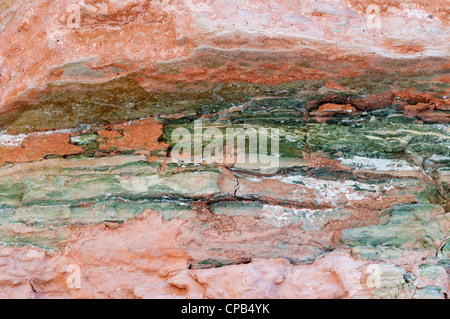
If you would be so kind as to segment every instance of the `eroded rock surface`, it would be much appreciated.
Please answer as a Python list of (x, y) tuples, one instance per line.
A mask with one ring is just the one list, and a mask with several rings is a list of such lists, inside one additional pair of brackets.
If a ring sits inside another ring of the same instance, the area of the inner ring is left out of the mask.
[[(450, 179), (449, 32), (448, 7), (441, 1), (291, 1), (260, 0), (256, 1), (187, 0), (157, 1), (24, 1), (8, 0), (0, 6), (0, 298), (448, 298), (450, 271)], [(206, 151), (217, 142), (217, 136), (204, 135), (198, 140), (197, 123), (202, 123), (201, 135), (210, 130), (226, 141), (232, 129), (245, 133), (248, 141), (233, 151), (247, 153), (254, 133), (273, 128), (269, 135), (279, 141), (276, 167), (260, 162), (229, 160)], [(176, 159), (176, 132), (188, 132), (192, 138), (186, 147), (187, 151), (197, 142), (202, 153)]]

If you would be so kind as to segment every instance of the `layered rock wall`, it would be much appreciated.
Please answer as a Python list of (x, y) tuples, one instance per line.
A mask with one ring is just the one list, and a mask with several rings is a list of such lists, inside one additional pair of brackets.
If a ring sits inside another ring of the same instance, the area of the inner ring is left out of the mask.
[[(448, 298), (450, 263), (450, 198), (449, 7), (445, 1), (312, 1), (106, 0), (102, 1), (6, 0), (0, 4), (0, 298), (443, 298)], [(276, 162), (226, 160), (206, 150), (236, 133), (245, 132), (247, 140), (233, 151), (250, 154), (252, 136), (267, 131), (271, 140), (277, 140)], [(179, 143), (176, 132), (188, 132), (192, 139), (185, 145), (188, 155), (181, 159), (175, 156)]]

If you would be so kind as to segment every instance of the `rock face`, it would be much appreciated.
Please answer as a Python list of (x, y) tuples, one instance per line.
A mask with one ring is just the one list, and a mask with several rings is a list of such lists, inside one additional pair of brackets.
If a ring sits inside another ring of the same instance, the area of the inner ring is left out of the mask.
[[(207, 0), (79, 0), (6, 0), (0, 4), (0, 298), (448, 298), (450, 271), (450, 196), (449, 9), (443, 1), (361, 1), (346, 0), (300, 1), (274, 0), (243, 1)], [(277, 143), (267, 158), (261, 156), (264, 140)]]

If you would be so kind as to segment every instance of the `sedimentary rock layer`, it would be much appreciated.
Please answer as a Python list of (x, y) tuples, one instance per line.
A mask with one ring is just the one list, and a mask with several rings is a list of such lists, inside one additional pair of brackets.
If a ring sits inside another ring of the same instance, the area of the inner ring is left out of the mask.
[[(300, 1), (139, 1), (9, 1), (0, 4), (0, 267), (0, 298), (448, 298), (450, 263), (450, 179), (449, 32), (448, 7), (441, 1)], [(263, 132), (278, 143), (273, 162), (241, 161), (210, 150), (235, 134), (247, 137), (233, 152), (251, 156), (251, 138)], [(184, 157), (174, 156), (180, 145), (176, 132), (187, 132), (191, 139), (184, 142)]]

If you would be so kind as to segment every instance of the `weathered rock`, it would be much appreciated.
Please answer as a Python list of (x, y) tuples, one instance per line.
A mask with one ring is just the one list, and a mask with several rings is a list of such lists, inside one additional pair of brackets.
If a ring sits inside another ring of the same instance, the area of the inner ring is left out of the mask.
[[(439, 1), (384, 1), (382, 5), (368, 1), (339, 0), (273, 1), (176, 0), (172, 1), (53, 0), (33, 1), (10, 0), (0, 4), (0, 254), (0, 298), (423, 298), (448, 298), (450, 271), (450, 183), (449, 30), (448, 9)], [(279, 142), (269, 161), (260, 155), (264, 138)], [(183, 132), (191, 138), (175, 141), (176, 132)], [(233, 137), (233, 145), (215, 149)], [(176, 153), (184, 145), (183, 155)]]

